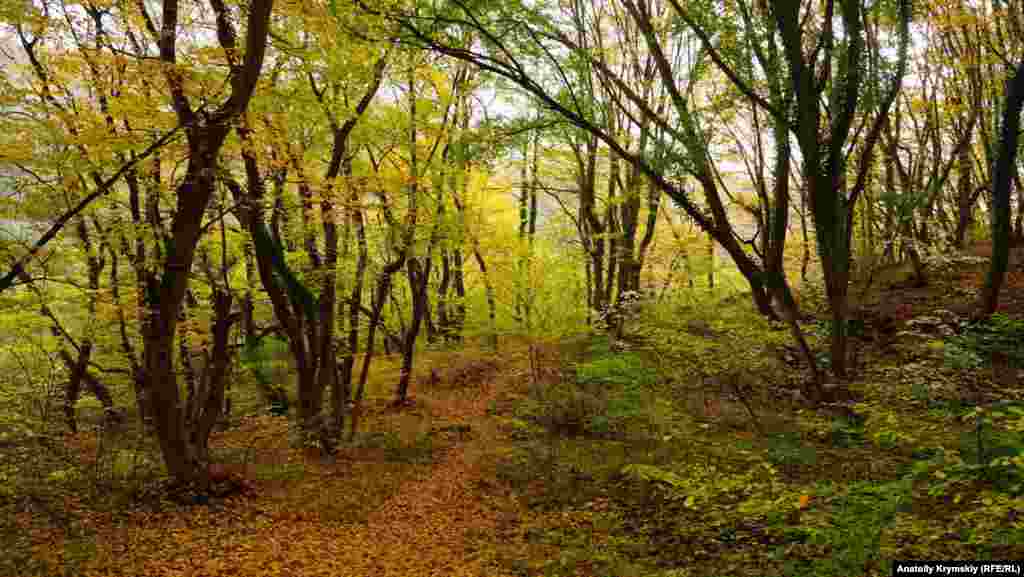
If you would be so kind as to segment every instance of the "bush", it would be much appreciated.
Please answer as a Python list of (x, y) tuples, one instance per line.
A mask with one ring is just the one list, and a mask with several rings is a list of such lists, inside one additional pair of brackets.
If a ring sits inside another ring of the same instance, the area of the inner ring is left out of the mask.
[(885, 566), (881, 551), (881, 531), (890, 524), (907, 501), (912, 490), (912, 484), (902, 480), (879, 485), (867, 482), (856, 482), (851, 484), (847, 492), (832, 498), (830, 519), (827, 526), (816, 526), (807, 531), (807, 540), (814, 546), (827, 546), (832, 550), (828, 559), (800, 560), (787, 561), (785, 567), (787, 575), (802, 576), (841, 576), (863, 574), (869, 569), (878, 570)]
[(655, 370), (645, 366), (641, 357), (634, 353), (613, 353), (606, 345), (606, 338), (600, 337), (585, 348), (585, 356), (596, 353), (598, 357), (576, 364), (574, 378), (567, 378), (553, 385), (535, 389), (529, 399), (520, 404), (515, 416), (539, 423), (549, 430), (568, 436), (582, 435), (597, 436), (621, 435), (628, 425), (628, 421), (643, 415), (644, 391), (655, 384), (657, 377)]
[(841, 448), (847, 448), (856, 447), (862, 445), (864, 441), (864, 426), (863, 419), (859, 419), (842, 416), (834, 418), (831, 424), (831, 441), (833, 446)]
[(954, 368), (976, 369), (989, 361), (993, 355), (1001, 355), (1006, 357), (1011, 365), (1016, 367), (1024, 366), (1024, 320), (1015, 319), (1001, 313), (996, 313), (989, 318), (969, 324), (960, 335), (950, 338), (946, 347), (946, 363)]
[(537, 422), (552, 431), (568, 436), (572, 436), (591, 432), (591, 426), (595, 419), (606, 412), (607, 400), (599, 396), (579, 389), (574, 383), (564, 381), (539, 391), (537, 397), (521, 404), (517, 411), (517, 416)]
[[(791, 334), (781, 323), (770, 322), (756, 311), (749, 296), (745, 294), (720, 301), (713, 301), (710, 297), (696, 298), (685, 304), (667, 301), (650, 306), (639, 324), (650, 352), (648, 358), (655, 358), (661, 381), (668, 385), (676, 396), (690, 395), (693, 383), (698, 383), (708, 377), (742, 372), (759, 375), (758, 384), (763, 391), (784, 384), (785, 377), (792, 375), (791, 367), (783, 365), (776, 352), (793, 346)], [(816, 343), (816, 335), (807, 334), (812, 348)]]
[(264, 398), (271, 415), (278, 416), (288, 415), (290, 404), (286, 389), (283, 385), (275, 382), (280, 375), (275, 375), (276, 358), (286, 355), (288, 351), (286, 342), (276, 337), (268, 337), (261, 340), (247, 342), (242, 350), (240, 358), (241, 365), (250, 371)]
[(804, 443), (799, 434), (788, 432), (771, 435), (769, 439), (768, 459), (774, 464), (789, 467), (814, 465), (817, 461), (817, 453), (814, 447)]
[(652, 369), (644, 366), (642, 359), (636, 353), (623, 353), (613, 356), (603, 356), (577, 366), (576, 371), (576, 379), (579, 384), (585, 386), (601, 385), (610, 387), (615, 386), (625, 386), (648, 387), (652, 386), (656, 379), (656, 372)]

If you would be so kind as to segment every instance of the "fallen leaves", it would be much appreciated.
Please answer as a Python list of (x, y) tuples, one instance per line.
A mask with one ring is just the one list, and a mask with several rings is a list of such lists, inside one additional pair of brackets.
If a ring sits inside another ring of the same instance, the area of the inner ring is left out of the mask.
[[(467, 423), (474, 435), (459, 437), (459, 443), (434, 449), (434, 458), (425, 464), (393, 463), (376, 454), (376, 461), (356, 449), (333, 464), (307, 461), (299, 479), (254, 481), (254, 496), (211, 500), (209, 505), (160, 511), (133, 511), (118, 520), (96, 518), (87, 530), (95, 553), (75, 563), (75, 575), (106, 576), (136, 575), (205, 577), (252, 576), (394, 576), (433, 575), (449, 577), (495, 574), (487, 546), (481, 547), (478, 535), (493, 535), (498, 528), (498, 512), (470, 488), (478, 486), (485, 472), (485, 457), (495, 444), (498, 426), (487, 421), (487, 408), (495, 395), (486, 385), (471, 395), (453, 393), (442, 399), (432, 399), (426, 409), (434, 422)], [(287, 420), (278, 418), (248, 419), (218, 439), (219, 446), (252, 449), (255, 461), (246, 474), (251, 475), (260, 462), (286, 463), (303, 458), (286, 447)], [(67, 565), (66, 546), (54, 545), (56, 535), (38, 535), (35, 549), (56, 569)]]

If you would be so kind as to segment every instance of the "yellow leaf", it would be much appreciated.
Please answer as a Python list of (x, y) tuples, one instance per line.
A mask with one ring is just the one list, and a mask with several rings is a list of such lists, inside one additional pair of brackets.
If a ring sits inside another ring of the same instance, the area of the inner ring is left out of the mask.
[(800, 509), (805, 509), (808, 507), (811, 500), (811, 496), (807, 494), (804, 494), (799, 497), (798, 505)]

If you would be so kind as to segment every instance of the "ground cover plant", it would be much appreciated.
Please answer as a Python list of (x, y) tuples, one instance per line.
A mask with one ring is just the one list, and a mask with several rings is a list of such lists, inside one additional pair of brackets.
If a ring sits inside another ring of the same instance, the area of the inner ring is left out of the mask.
[[(552, 440), (550, 431), (511, 419), (508, 427), (520, 448), (506, 464), (506, 475), (539, 514), (524, 534), (528, 544), (547, 559), (532, 566), (518, 564), (520, 574), (603, 575), (816, 575), (887, 574), (893, 559), (938, 555), (950, 558), (995, 558), (1019, 555), (1024, 549), (1019, 477), (1024, 444), (1017, 430), (1019, 388), (1004, 390), (987, 375), (947, 362), (941, 335), (901, 334), (894, 346), (863, 342), (872, 363), (849, 385), (857, 398), (816, 410), (778, 394), (790, 371), (770, 346), (751, 354), (775, 370), (761, 370), (745, 387), (681, 388), (675, 375), (693, 370), (692, 357), (713, 356), (708, 349), (772, 342), (749, 324), (730, 334), (728, 314), (719, 309), (707, 321), (716, 336), (678, 336), (674, 348), (651, 347), (645, 360), (661, 378), (643, 385), (646, 393), (627, 432), (612, 440), (582, 429)], [(598, 337), (563, 384), (582, 394), (596, 366), (606, 368), (602, 378), (614, 382), (615, 374), (602, 359), (619, 357)], [(958, 276), (936, 279), (918, 313), (924, 319), (948, 304)], [(547, 415), (567, 415), (583, 406), (592, 413), (608, 412), (608, 403), (580, 404), (568, 393), (550, 401)], [(972, 379), (987, 399), (949, 399), (966, 379)], [(720, 384), (752, 361), (741, 355), (738, 367), (719, 365), (714, 378), (696, 382)], [(527, 396), (518, 409), (538, 423), (550, 422), (532, 413), (537, 405)], [(754, 398), (761, 418), (753, 420), (738, 397)], [(972, 338), (971, 322), (963, 320), (964, 332), (946, 337), (953, 343)], [(661, 345), (650, 333), (663, 325), (657, 316), (643, 336)], [(690, 337), (718, 342), (689, 343)], [(997, 318), (995, 326), (1013, 325)], [(975, 526), (987, 513), (991, 520)]]

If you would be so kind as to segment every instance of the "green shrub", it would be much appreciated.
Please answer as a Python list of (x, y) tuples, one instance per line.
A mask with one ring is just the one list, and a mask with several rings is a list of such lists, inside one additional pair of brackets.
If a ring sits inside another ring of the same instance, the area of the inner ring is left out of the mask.
[(115, 450), (110, 456), (110, 460), (109, 464), (111, 477), (115, 479), (127, 479), (136, 478), (153, 474), (153, 472), (159, 470), (159, 464), (152, 459), (152, 455), (143, 452), (132, 450)]
[(428, 464), (433, 462), (434, 458), (434, 446), (433, 439), (429, 433), (423, 433), (416, 436), (416, 437), (411, 443), (403, 443), (397, 446), (387, 447), (386, 452), (388, 460), (414, 464)]
[(1021, 425), (1024, 420), (1024, 410), (1019, 403), (1004, 402), (996, 406), (994, 410), (988, 411), (978, 408), (963, 417), (964, 420), (974, 420), (974, 431), (962, 433), (960, 440), (960, 455), (964, 460), (947, 469), (947, 478), (954, 480), (968, 480), (975, 479), (991, 482), (997, 490), (1016, 495), (1024, 493), (1024, 429)]
[(587, 339), (584, 349), (584, 355), (588, 358), (595, 358), (612, 354), (612, 343), (610, 337), (605, 334), (599, 334)]
[(848, 448), (862, 445), (864, 441), (864, 425), (863, 420), (853, 419), (840, 416), (835, 418), (831, 424), (831, 441), (833, 446), (843, 448)]
[(833, 498), (832, 513), (826, 526), (805, 528), (799, 535), (813, 545), (830, 547), (829, 558), (786, 562), (785, 575), (814, 577), (825, 576), (841, 577), (864, 574), (872, 565), (876, 571), (884, 567), (880, 549), (882, 530), (891, 523), (902, 506), (910, 497), (912, 485), (909, 481), (903, 480), (884, 484), (865, 482), (852, 483), (845, 494)]
[(577, 435), (606, 436), (622, 434), (630, 421), (643, 415), (644, 392), (656, 383), (657, 372), (644, 365), (642, 358), (634, 353), (611, 353), (605, 337), (597, 337), (586, 347), (584, 356), (600, 351), (602, 355), (575, 365), (575, 378), (534, 390), (529, 398), (520, 403), (516, 410), (516, 417), (537, 423), (552, 431), (569, 436)]
[(283, 356), (288, 353), (287, 343), (276, 337), (268, 337), (260, 340), (247, 342), (243, 348), (240, 357), (241, 365), (250, 371), (266, 402), (272, 415), (283, 416), (288, 414), (290, 404), (286, 389), (281, 383), (275, 383), (274, 369), (276, 364), (275, 357)]
[(634, 353), (622, 353), (612, 355), (602, 356), (576, 366), (576, 379), (579, 384), (585, 386), (589, 385), (647, 387), (653, 385), (656, 380), (656, 372), (649, 367), (645, 367), (640, 356)]
[[(657, 369), (660, 381), (677, 396), (690, 394), (692, 384), (710, 376), (725, 375), (743, 372), (760, 376), (758, 384), (766, 390), (780, 383), (780, 376), (791, 372), (775, 352), (793, 344), (790, 332), (780, 323), (771, 322), (756, 312), (749, 295), (740, 295), (719, 301), (706, 296), (700, 298), (698, 294), (682, 304), (681, 299), (665, 300), (647, 307), (637, 329), (643, 332), (646, 351), (644, 358)], [(814, 335), (809, 335), (812, 348), (816, 344)]]
[(980, 368), (984, 365), (984, 360), (973, 347), (965, 335), (960, 337), (956, 337), (945, 345), (944, 350), (944, 360), (946, 365), (952, 368), (962, 370), (972, 370)]
[(945, 358), (948, 365), (954, 368), (969, 369), (979, 368), (988, 362), (993, 354), (1005, 355), (1013, 366), (1024, 366), (1024, 320), (1015, 319), (1001, 313), (997, 313), (988, 318), (967, 325), (961, 334), (950, 338), (945, 348)]
[[(833, 332), (833, 321), (830, 319), (820, 319), (815, 321), (811, 328), (811, 332), (820, 338), (825, 339), (830, 338)], [(845, 320), (846, 334), (851, 337), (864, 337), (866, 329), (865, 320), (858, 318), (854, 318)]]
[(574, 383), (562, 382), (540, 391), (540, 398), (531, 403), (524, 403), (521, 407), (520, 416), (530, 419), (553, 431), (570, 436), (590, 432), (596, 418), (606, 413), (608, 404), (605, 397), (579, 389)]
[(634, 353), (621, 353), (613, 356), (605, 356), (577, 366), (576, 371), (577, 384), (590, 394), (603, 400), (603, 404), (598, 413), (589, 418), (588, 432), (599, 435), (620, 432), (626, 427), (628, 420), (636, 418), (643, 414), (644, 400), (644, 391), (653, 387), (657, 379), (657, 372), (644, 364), (640, 356)]
[(769, 442), (768, 457), (771, 462), (777, 465), (787, 466), (814, 465), (817, 461), (817, 453), (813, 446), (804, 445), (799, 434), (791, 432), (769, 435)]

